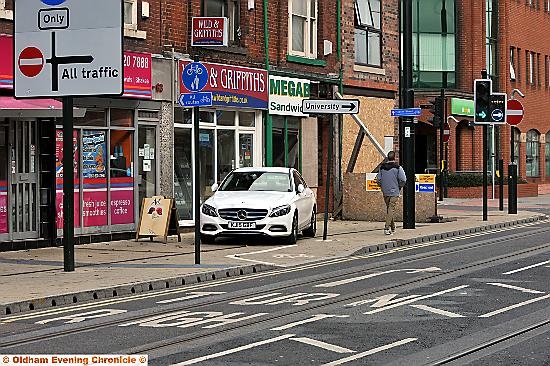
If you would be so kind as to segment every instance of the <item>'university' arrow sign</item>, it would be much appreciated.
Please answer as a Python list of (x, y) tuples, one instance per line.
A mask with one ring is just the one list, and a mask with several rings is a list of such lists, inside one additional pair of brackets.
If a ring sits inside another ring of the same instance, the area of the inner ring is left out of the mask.
[(322, 100), (304, 99), (302, 102), (302, 112), (305, 114), (355, 114), (359, 113), (359, 108), (360, 102), (356, 99), (326, 100)]

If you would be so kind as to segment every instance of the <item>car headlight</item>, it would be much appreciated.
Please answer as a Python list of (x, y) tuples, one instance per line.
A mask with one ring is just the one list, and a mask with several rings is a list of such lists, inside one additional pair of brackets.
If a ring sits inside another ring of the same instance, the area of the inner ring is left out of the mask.
[(271, 214), (268, 216), (273, 217), (278, 217), (286, 215), (289, 213), (291, 209), (290, 205), (282, 205), (284, 206), (280, 206), (273, 209)]
[(218, 216), (217, 211), (215, 208), (207, 204), (203, 204), (202, 207), (202, 213), (206, 215), (216, 217)]

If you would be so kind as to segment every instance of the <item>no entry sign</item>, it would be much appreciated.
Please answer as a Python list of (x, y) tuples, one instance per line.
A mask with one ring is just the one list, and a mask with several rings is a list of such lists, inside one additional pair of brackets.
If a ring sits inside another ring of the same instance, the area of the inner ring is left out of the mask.
[(38, 75), (42, 71), (44, 64), (44, 57), (42, 53), (38, 48), (34, 47), (27, 47), (22, 50), (19, 56), (18, 61), (18, 67), (22, 74), (28, 77), (34, 77)]
[(515, 99), (509, 99), (507, 102), (507, 123), (514, 126), (518, 124), (522, 121), (524, 113), (524, 111), (523, 106), (521, 102)]

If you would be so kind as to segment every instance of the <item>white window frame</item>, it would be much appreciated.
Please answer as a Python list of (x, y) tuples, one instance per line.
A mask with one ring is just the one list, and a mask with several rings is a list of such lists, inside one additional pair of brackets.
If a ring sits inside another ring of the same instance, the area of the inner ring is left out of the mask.
[[(132, 3), (132, 24), (124, 23), (124, 35), (125, 37), (146, 39), (146, 32), (138, 29), (138, 0), (123, 0), (124, 3)], [(125, 19), (125, 16), (122, 17)]]
[(13, 10), (6, 10), (5, 7), (5, 0), (0, 0), (0, 19), (14, 20), (13, 19)]
[[(288, 41), (288, 54), (315, 59), (317, 58), (318, 26), (318, 0), (289, 0), (288, 7), (288, 26), (289, 30)], [(304, 33), (304, 52), (297, 51), (292, 49), (292, 39), (293, 35), (292, 18), (293, 1), (303, 1), (307, 3), (307, 12)], [(315, 2), (315, 15), (311, 14), (311, 1)], [(310, 39), (312, 32), (314, 38), (313, 40)], [(314, 27), (313, 32), (311, 30), (311, 27)], [(314, 49), (310, 49), (312, 44)]]
[[(233, 0), (224, 0), (222, 11), (222, 16), (227, 18), (229, 23), (227, 28), (229, 29), (228, 34), (229, 40), (231, 44), (239, 44), (241, 37), (241, 26), (240, 9), (240, 5), (239, 1)], [(203, 7), (203, 12), (206, 17), (212, 16), (207, 13), (207, 4), (208, 0), (204, 0), (202, 3)], [(225, 8), (227, 5), (227, 13), (226, 15)], [(238, 24), (234, 24), (237, 22), (238, 20)]]
[(534, 57), (533, 52), (529, 52), (529, 84), (533, 85), (534, 83)]
[(512, 46), (510, 49), (510, 80), (512, 81), (516, 81), (516, 74), (514, 62), (515, 57), (514, 56), (514, 49)]

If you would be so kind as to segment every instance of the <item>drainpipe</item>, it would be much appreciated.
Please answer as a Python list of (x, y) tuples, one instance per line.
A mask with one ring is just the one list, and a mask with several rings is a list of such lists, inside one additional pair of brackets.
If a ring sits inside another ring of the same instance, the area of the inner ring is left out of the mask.
[[(273, 166), (273, 129), (272, 118), (268, 111), (264, 113), (266, 117), (265, 120), (266, 121), (265, 128), (265, 147), (266, 155), (265, 166)], [(267, 87), (269, 88), (269, 44), (268, 21), (268, 0), (263, 0), (264, 33), (265, 62), (265, 67), (268, 73)]]

